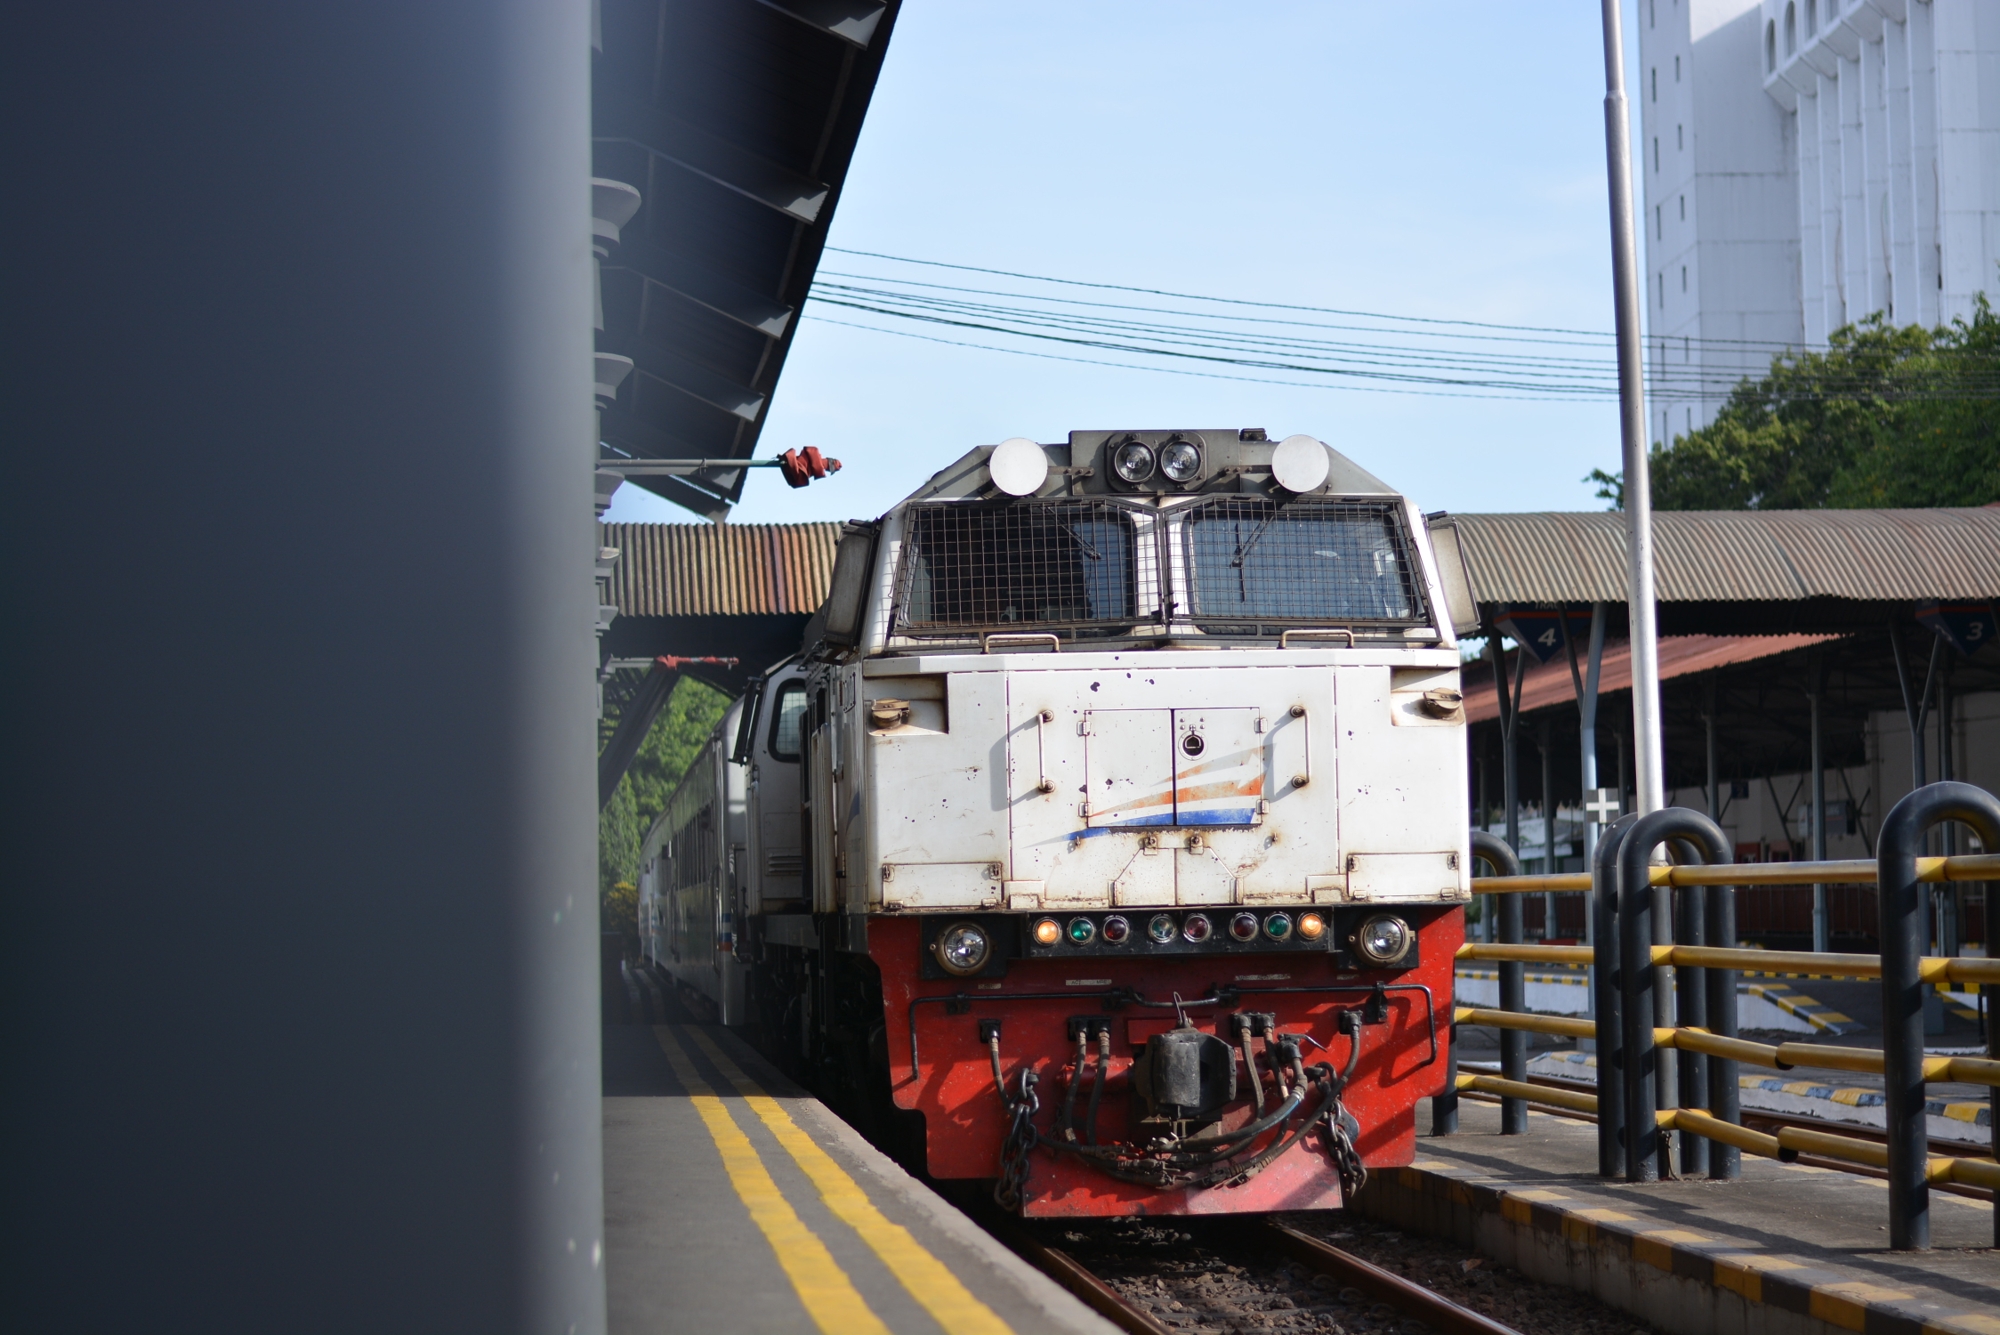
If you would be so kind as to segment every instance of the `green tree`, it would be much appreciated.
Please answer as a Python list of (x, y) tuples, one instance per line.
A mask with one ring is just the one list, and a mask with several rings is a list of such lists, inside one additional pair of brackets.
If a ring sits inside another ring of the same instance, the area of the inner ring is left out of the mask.
[(628, 951), (636, 955), (636, 892), (618, 887), (637, 885), (641, 848), (645, 835), (730, 703), (730, 697), (706, 684), (684, 675), (675, 685), (612, 798), (600, 814), (600, 903), (603, 928), (629, 936)]
[[(1971, 319), (1932, 329), (1890, 326), (1878, 315), (1833, 333), (1827, 349), (1777, 356), (1764, 379), (1740, 383), (1712, 424), (1650, 449), (1653, 504), (1661, 510), (1978, 506), (2000, 500), (2000, 321), (1982, 295)], [(1596, 470), (1585, 480), (1599, 483), (1598, 495), (1622, 509), (1623, 477)]]

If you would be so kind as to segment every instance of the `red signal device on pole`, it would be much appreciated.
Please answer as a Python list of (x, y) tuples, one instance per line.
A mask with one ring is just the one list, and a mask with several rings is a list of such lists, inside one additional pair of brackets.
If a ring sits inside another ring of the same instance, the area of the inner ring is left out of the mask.
[(788, 450), (779, 456), (778, 463), (782, 475), (788, 486), (796, 489), (805, 487), (813, 480), (820, 479), (841, 470), (841, 460), (826, 458), (816, 447), (808, 446), (802, 451)]

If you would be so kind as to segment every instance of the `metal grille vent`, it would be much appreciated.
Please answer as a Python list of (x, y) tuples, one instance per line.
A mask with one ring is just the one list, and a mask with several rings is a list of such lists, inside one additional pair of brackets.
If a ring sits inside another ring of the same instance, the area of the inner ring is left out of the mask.
[(803, 870), (803, 859), (801, 854), (793, 853), (766, 852), (764, 872), (769, 876), (790, 877), (801, 875)]
[(1414, 624), (1427, 620), (1420, 582), (1414, 576), (1400, 507), (1386, 503), (1296, 501), (1285, 505), (1264, 498), (1230, 497), (1204, 503), (1190, 510), (1182, 531), (1192, 616), (1198, 621), (1311, 623), (1344, 626), (1374, 623)]
[(1104, 632), (1129, 626), (1135, 619), (1134, 529), (1131, 517), (1116, 507), (1099, 503), (1062, 501), (1053, 503), (1017, 502), (1000, 505), (919, 505), (908, 510), (897, 618), (899, 629), (923, 633), (1042, 627)]

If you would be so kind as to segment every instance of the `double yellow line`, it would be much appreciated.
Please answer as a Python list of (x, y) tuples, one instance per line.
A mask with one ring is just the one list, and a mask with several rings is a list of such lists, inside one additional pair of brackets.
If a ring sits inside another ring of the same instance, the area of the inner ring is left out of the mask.
[(779, 1189), (757, 1151), (724, 1102), (696, 1069), (685, 1043), (691, 1041), (731, 1085), (811, 1181), (828, 1210), (857, 1233), (948, 1335), (1012, 1335), (1009, 1327), (903, 1227), (884, 1216), (854, 1179), (792, 1119), (783, 1106), (752, 1080), (699, 1027), (660, 1025), (653, 1031), (676, 1076), (689, 1095), (721, 1157), (734, 1189), (772, 1248), (809, 1315), (826, 1335), (888, 1335), (888, 1328), (869, 1306), (821, 1239), (803, 1221)]

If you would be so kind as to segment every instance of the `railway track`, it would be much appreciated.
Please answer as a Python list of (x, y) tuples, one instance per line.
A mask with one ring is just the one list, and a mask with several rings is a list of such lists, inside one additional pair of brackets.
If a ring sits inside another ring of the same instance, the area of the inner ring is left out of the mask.
[[(1146, 1278), (1124, 1275), (1118, 1282), (1108, 1279), (1069, 1251), (1016, 1225), (1003, 1225), (999, 1234), (1013, 1249), (1130, 1335), (1178, 1335), (1185, 1330), (1271, 1328), (1410, 1331), (1410, 1321), (1441, 1335), (1521, 1335), (1515, 1329), (1302, 1230), (1281, 1222), (1246, 1223), (1231, 1233), (1231, 1252), (1289, 1259), (1291, 1266), (1279, 1269), (1277, 1280), (1244, 1281), (1245, 1268), (1225, 1263), (1209, 1268), (1231, 1274), (1213, 1311), (1192, 1310), (1184, 1317), (1155, 1312), (1134, 1299), (1133, 1291), (1147, 1289)], [(1302, 1303), (1294, 1294), (1301, 1290), (1323, 1301)], [(1153, 1306), (1187, 1306), (1174, 1300)], [(1262, 1295), (1237, 1291), (1262, 1288)]]

